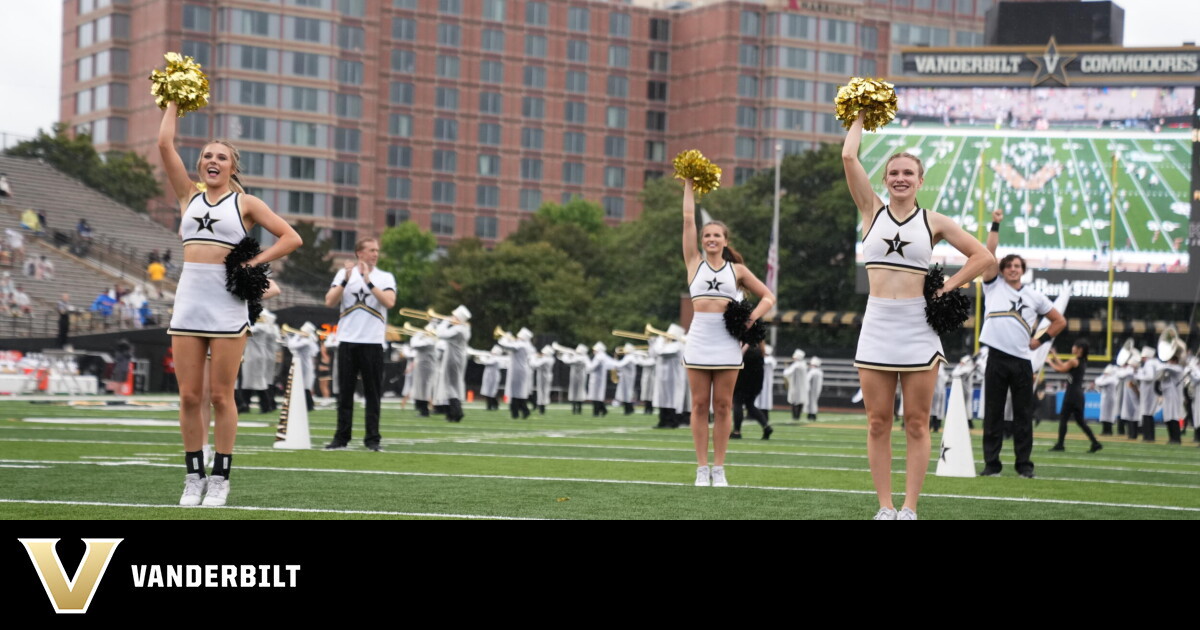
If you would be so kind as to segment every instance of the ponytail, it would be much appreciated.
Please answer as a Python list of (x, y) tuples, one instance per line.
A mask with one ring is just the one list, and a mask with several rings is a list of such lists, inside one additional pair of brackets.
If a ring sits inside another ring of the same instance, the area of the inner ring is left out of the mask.
[(741, 254), (729, 246), (725, 246), (722, 253), (722, 257), (725, 261), (737, 264), (744, 264), (744, 259)]
[(245, 194), (245, 190), (237, 174), (236, 173), (231, 175), (230, 188), (236, 192), (241, 194)]

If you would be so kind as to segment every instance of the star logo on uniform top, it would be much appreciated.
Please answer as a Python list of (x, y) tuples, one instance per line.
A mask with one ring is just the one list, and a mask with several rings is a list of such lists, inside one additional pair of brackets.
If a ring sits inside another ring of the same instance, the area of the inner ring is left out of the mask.
[(360, 289), (360, 291), (355, 293), (350, 294), (354, 297), (356, 305), (359, 304), (365, 304), (365, 299), (371, 294), (364, 289)]
[(952, 448), (943, 444), (941, 447), (940, 460), (944, 462), (946, 461), (946, 453)]
[(708, 282), (708, 290), (719, 291), (722, 283), (719, 279), (715, 279)]
[(1020, 314), (1024, 306), (1023, 301), (1023, 297), (1017, 297), (1019, 298), (1011, 303), (1010, 311)]
[(192, 217), (199, 225), (198, 231), (203, 230), (207, 230), (215, 234), (213, 227), (213, 224), (220, 221), (220, 219), (212, 219), (209, 211), (202, 217)]
[(909, 242), (901, 240), (898, 231), (896, 235), (893, 239), (881, 239), (887, 244), (889, 249), (886, 255), (889, 255), (893, 253), (897, 253), (903, 257), (906, 257), (903, 251), (903, 247), (911, 243)]

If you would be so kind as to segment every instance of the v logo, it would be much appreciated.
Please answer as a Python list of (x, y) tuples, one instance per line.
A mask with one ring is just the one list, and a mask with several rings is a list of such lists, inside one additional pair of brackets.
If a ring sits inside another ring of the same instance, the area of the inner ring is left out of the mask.
[(59, 539), (18, 539), (25, 547), (57, 614), (81, 614), (86, 613), (99, 582), (103, 576), (117, 545), (124, 539), (82, 539), (86, 546), (85, 554), (75, 572), (74, 578), (69, 581), (55, 548)]

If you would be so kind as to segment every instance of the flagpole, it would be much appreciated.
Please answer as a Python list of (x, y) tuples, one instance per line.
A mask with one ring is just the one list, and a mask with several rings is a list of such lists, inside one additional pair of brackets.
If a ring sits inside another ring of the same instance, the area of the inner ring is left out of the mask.
[(779, 272), (778, 253), (780, 207), (782, 143), (777, 141), (775, 145), (775, 178), (772, 233), (768, 254), (768, 261), (770, 286), (768, 287), (776, 296), (776, 303), (772, 305), (770, 313), (772, 320), (770, 332), (771, 346), (775, 347), (777, 343), (777, 336), (778, 322), (777, 318), (778, 308), (778, 276)]

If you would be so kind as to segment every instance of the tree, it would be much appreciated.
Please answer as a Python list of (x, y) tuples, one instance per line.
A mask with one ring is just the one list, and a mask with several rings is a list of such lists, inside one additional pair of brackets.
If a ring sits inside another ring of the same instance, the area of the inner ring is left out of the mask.
[(386, 229), (380, 239), (380, 255), (378, 267), (395, 275), (397, 286), (397, 305), (422, 308), (428, 301), (424, 288), (425, 279), (433, 272), (434, 264), (433, 257), (437, 247), (437, 241), (431, 232), (423, 231), (416, 223), (405, 221), (394, 227)]
[(323, 295), (331, 283), (333, 271), (329, 257), (332, 244), (330, 240), (322, 236), (321, 231), (314, 223), (299, 221), (292, 225), (305, 244), (288, 256), (286, 265), (280, 277), (291, 286), (315, 295)]
[(90, 136), (86, 134), (78, 134), (72, 137), (67, 133), (68, 124), (60, 122), (53, 126), (53, 136), (40, 129), (35, 139), (22, 142), (6, 150), (6, 155), (41, 159), (63, 173), (76, 179), (119, 202), (141, 212), (146, 212), (146, 202), (161, 195), (162, 191), (153, 168), (142, 156), (133, 152), (111, 151), (106, 153), (102, 159), (93, 146)]
[(606, 229), (604, 209), (597, 203), (585, 200), (579, 197), (574, 197), (565, 204), (558, 204), (551, 202), (543, 203), (535, 215), (544, 218), (554, 224), (573, 224), (578, 226), (587, 233), (595, 235)]

